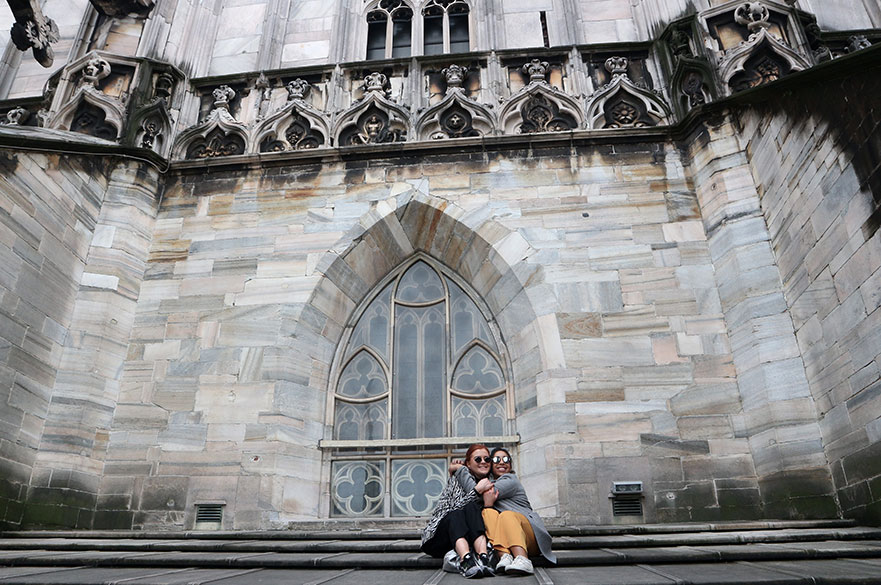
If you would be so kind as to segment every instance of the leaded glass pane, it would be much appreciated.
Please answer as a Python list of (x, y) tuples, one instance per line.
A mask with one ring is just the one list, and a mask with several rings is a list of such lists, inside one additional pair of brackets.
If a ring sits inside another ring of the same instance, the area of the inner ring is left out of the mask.
[(393, 420), (392, 426), (393, 438), (415, 438), (444, 436), (445, 418), (446, 357), (445, 350), (446, 331), (444, 305), (442, 303), (426, 307), (411, 307), (397, 306), (396, 313)]
[(398, 286), (396, 299), (405, 302), (419, 303), (437, 301), (444, 298), (444, 291), (442, 283), (437, 273), (424, 262), (420, 261), (413, 264), (402, 277)]
[(505, 383), (501, 368), (493, 357), (482, 346), (473, 346), (465, 355), (457, 366), (453, 379), (452, 388), (457, 391), (472, 394), (483, 394), (495, 392), (504, 388)]
[(450, 292), (452, 337), (455, 355), (475, 339), (479, 339), (485, 343), (494, 350), (498, 350), (490, 333), (486, 320), (473, 301), (452, 280), (446, 279)]
[(368, 351), (361, 351), (346, 365), (339, 380), (337, 393), (348, 398), (362, 399), (380, 396), (387, 391), (387, 381), (385, 373), (377, 360)]
[(447, 465), (445, 460), (394, 460), (392, 464), (392, 516), (420, 516), (430, 514), (436, 503), (447, 481)]
[(336, 404), (334, 426), (334, 439), (343, 440), (378, 440), (386, 438), (385, 428), (387, 419), (387, 400), (368, 403), (348, 403), (338, 400)]
[(332, 514), (336, 516), (384, 516), (383, 496), (384, 492), (385, 462), (381, 461), (335, 461), (332, 466)]
[(505, 426), (506, 416), (504, 394), (483, 400), (472, 400), (453, 397), (452, 405), (453, 411), (452, 419), (454, 436), (463, 437), (486, 436), (499, 436), (505, 434)]
[(387, 363), (389, 358), (388, 349), (388, 339), (391, 291), (391, 285), (389, 285), (373, 300), (358, 320), (348, 345), (349, 349), (349, 355), (362, 346), (369, 347), (378, 353)]
[(468, 14), (467, 13), (453, 14), (449, 14), (450, 34), (450, 49), (451, 53), (466, 52), (470, 51)]
[(443, 54), (443, 15), (441, 13), (436, 15), (426, 15), (424, 18), (424, 54), (427, 55)]

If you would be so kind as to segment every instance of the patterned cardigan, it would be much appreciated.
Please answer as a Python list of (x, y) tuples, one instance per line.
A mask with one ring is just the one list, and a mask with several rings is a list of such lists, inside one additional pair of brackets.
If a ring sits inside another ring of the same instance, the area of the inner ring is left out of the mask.
[(428, 523), (422, 534), (422, 543), (424, 544), (434, 536), (441, 520), (450, 512), (464, 507), (468, 504), (480, 498), (474, 489), (476, 482), (467, 467), (463, 467), (450, 477), (440, 496), (437, 504), (433, 511)]

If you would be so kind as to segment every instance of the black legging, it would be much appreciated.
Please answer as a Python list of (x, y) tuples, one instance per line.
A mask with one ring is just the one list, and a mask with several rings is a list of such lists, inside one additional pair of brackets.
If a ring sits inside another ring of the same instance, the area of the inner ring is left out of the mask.
[(471, 546), (474, 541), (486, 532), (481, 513), (482, 505), (478, 502), (472, 502), (464, 507), (453, 511), (449, 513), (441, 519), (433, 536), (422, 545), (422, 551), (435, 558), (442, 558), (446, 552), (454, 548), (456, 540), (464, 537)]

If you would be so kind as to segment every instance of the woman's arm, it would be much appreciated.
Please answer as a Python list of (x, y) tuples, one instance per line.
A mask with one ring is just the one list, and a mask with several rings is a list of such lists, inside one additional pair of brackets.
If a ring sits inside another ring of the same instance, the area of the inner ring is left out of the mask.
[(503, 499), (508, 498), (519, 492), (525, 492), (521, 484), (514, 473), (506, 473), (495, 480), (494, 485), (497, 492), (498, 499)]
[(467, 467), (461, 466), (453, 472), (453, 477), (455, 477), (462, 488), (467, 492), (469, 492), (475, 489), (477, 483), (470, 471)]

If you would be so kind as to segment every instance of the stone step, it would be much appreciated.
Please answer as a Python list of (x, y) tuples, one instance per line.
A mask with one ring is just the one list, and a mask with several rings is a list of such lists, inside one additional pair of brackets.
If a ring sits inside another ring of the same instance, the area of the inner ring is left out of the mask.
[[(275, 533), (102, 533), (76, 532), (7, 533), (0, 535), (0, 584), (87, 585), (110, 583), (133, 585), (219, 584), (224, 585), (284, 585), (399, 584), (431, 585), (461, 583), (461, 576), (440, 572), (440, 562), (419, 552), (418, 534), (411, 531), (379, 534), (336, 530), (306, 536), (305, 531), (287, 538)], [(537, 585), (615, 584), (652, 585), (717, 585), (755, 583), (774, 585), (808, 584), (881, 584), (881, 528), (861, 527), (848, 523), (822, 526), (807, 523), (748, 530), (741, 524), (706, 530), (681, 531), (637, 530), (626, 533), (582, 527), (568, 527), (553, 541), (559, 562), (555, 567), (536, 563), (536, 574), (517, 581)]]

